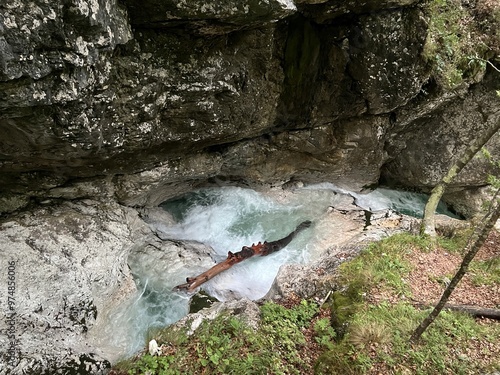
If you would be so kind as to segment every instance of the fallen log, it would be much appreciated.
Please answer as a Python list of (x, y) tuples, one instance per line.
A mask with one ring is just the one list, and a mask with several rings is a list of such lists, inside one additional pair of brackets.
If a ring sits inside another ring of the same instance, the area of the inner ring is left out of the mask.
[[(445, 304), (443, 309), (460, 312), (466, 313), (474, 317), (481, 318), (487, 318), (491, 319), (500, 320), (500, 309), (489, 308), (485, 308), (476, 306), (467, 305), (463, 305)], [(427, 308), (432, 306), (419, 303), (418, 306)]]
[(222, 272), (230, 268), (234, 265), (254, 256), (265, 256), (278, 251), (287, 246), (300, 231), (311, 226), (311, 221), (304, 221), (292, 232), (288, 235), (280, 240), (255, 244), (251, 246), (243, 246), (241, 251), (233, 253), (229, 250), (226, 260), (217, 264), (203, 273), (195, 277), (190, 277), (186, 278), (186, 283), (176, 286), (173, 290), (184, 290), (188, 292), (193, 292), (198, 287)]
[(455, 311), (462, 312), (469, 314), (475, 317), (480, 317), (492, 319), (500, 320), (500, 309), (487, 308), (465, 305), (459, 305), (445, 304), (444, 309)]

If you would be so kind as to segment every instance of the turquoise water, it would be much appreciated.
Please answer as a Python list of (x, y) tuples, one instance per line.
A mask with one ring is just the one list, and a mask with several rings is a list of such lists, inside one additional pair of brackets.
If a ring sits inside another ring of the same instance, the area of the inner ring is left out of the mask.
[[(249, 246), (260, 241), (273, 241), (288, 235), (301, 221), (319, 218), (338, 197), (336, 193), (327, 190), (299, 192), (285, 203), (281, 203), (272, 197), (261, 194), (249, 189), (233, 188), (203, 189), (160, 205), (176, 219), (176, 225), (167, 226), (163, 223), (158, 223), (157, 229), (163, 238), (175, 240), (195, 240), (212, 247), (217, 261), (223, 261), (227, 256), (228, 251), (237, 252), (244, 246)], [(159, 262), (149, 261), (144, 253), (139, 251), (129, 256), (129, 265), (134, 276), (138, 291), (135, 297), (121, 305), (110, 317), (109, 333), (113, 335), (112, 346), (120, 347), (125, 356), (131, 355), (144, 347), (148, 330), (169, 325), (185, 316), (189, 310), (189, 295), (171, 289), (187, 276), (196, 276), (191, 265), (172, 273), (166, 265)], [(235, 298), (259, 299), (267, 293), (281, 265), (288, 263), (305, 263), (311, 259), (310, 250), (314, 243), (314, 229), (311, 228), (300, 233), (287, 247), (276, 253), (265, 257), (256, 257), (236, 265), (203, 285), (206, 293), (222, 301)]]
[[(356, 202), (360, 206), (369, 210), (377, 210), (390, 208), (397, 212), (422, 219), (425, 205), (428, 198), (428, 194), (417, 193), (405, 191), (395, 190), (384, 188), (379, 188), (365, 195), (359, 194), (355, 194)], [(437, 208), (438, 213), (450, 216), (451, 217), (460, 218), (448, 209), (447, 205), (442, 202), (440, 202)]]

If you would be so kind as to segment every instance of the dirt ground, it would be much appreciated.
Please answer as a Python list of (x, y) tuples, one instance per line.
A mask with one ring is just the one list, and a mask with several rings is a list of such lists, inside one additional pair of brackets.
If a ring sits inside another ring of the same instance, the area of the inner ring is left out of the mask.
[[(461, 255), (451, 254), (442, 249), (436, 249), (427, 253), (421, 252), (414, 252), (407, 257), (414, 268), (407, 279), (412, 295), (411, 300), (416, 304), (434, 305), (438, 302), (445, 288), (446, 282), (453, 277), (462, 260)], [(481, 308), (500, 308), (500, 287), (499, 283), (481, 284), (473, 282), (474, 271), (470, 269), (459, 283), (448, 300), (448, 304), (467, 305)], [(487, 365), (497, 362), (500, 357), (500, 345), (494, 345), (489, 342), (472, 338), (469, 342), (465, 355)], [(500, 256), (500, 234), (499, 230), (493, 230), (483, 246), (473, 260), (486, 261)], [(374, 301), (388, 301), (396, 304), (401, 297), (381, 291), (373, 290), (370, 299)], [(378, 374), (385, 373), (384, 364), (377, 364), (367, 374)], [(475, 318), (479, 324), (500, 324), (496, 320), (481, 318)]]
[[(411, 287), (412, 295), (414, 300), (425, 304), (435, 304), (439, 299), (445, 287), (445, 283), (454, 275), (462, 260), (462, 256), (455, 254), (451, 254), (441, 249), (437, 249), (427, 253), (420, 253), (412, 254), (410, 260), (414, 267), (414, 269), (411, 273), (408, 281)], [(500, 285), (496, 284), (484, 285), (475, 285), (472, 280), (473, 278), (473, 271), (469, 271), (463, 278), (453, 292), (448, 302), (451, 304), (470, 305), (488, 308), (500, 308)], [(484, 261), (500, 256), (500, 233), (494, 229), (490, 234), (485, 243), (474, 259)]]

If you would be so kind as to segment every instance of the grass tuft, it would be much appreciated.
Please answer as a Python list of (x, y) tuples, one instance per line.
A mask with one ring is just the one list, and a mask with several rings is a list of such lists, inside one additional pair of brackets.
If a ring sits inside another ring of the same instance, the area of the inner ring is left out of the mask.
[(354, 324), (350, 326), (349, 333), (347, 340), (350, 344), (359, 349), (362, 349), (380, 345), (388, 342), (390, 338), (389, 332), (386, 326), (382, 324), (374, 322), (371, 322), (366, 324)]

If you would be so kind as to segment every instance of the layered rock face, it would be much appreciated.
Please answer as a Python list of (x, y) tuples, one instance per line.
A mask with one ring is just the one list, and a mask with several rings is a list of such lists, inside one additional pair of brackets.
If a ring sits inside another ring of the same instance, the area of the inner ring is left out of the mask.
[[(180, 1), (64, 1), (57, 4), (41, 0), (28, 3), (12, 0), (1, 5), (0, 30), (0, 170), (2, 174), (1, 209), (7, 213), (44, 197), (93, 197), (102, 195), (102, 176), (107, 177), (106, 191), (127, 205), (150, 205), (213, 179), (236, 181), (244, 185), (281, 184), (291, 180), (330, 181), (355, 190), (378, 183), (381, 170), (394, 181), (412, 187), (432, 187), (457, 153), (469, 143), (469, 137), (498, 120), (495, 76), (471, 89), (444, 93), (429, 86), (430, 69), (422, 54), (427, 38), (428, 15), (412, 1), (365, 2), (297, 1), (282, 0), (191, 4)], [(457, 180), (457, 186), (483, 185), (485, 175), (474, 168)]]
[[(79, 373), (104, 373), (109, 364), (92, 339), (104, 313), (134, 288), (126, 263), (128, 254), (152, 234), (131, 207), (149, 207), (203, 185), (236, 183), (245, 186), (279, 186), (297, 181), (312, 183), (326, 181), (357, 191), (377, 184), (381, 180), (424, 190), (431, 188), (477, 134), (500, 122), (499, 99), (500, 75), (479, 56), (472, 56), (483, 63), (482, 68), (464, 77), (462, 84), (447, 90), (434, 79), (435, 69), (426, 57), (431, 13), (417, 0), (356, 1), (310, 0), (221, 1), (99, 0), (3, 0), (0, 5), (0, 189), (2, 268), (12, 259), (18, 259), (20, 286), (19, 332), (32, 332), (22, 338), (24, 361), (16, 364), (20, 372), (53, 373), (78, 369)], [(450, 200), (466, 213), (471, 208), (464, 200), (483, 186), (490, 170), (487, 160), (475, 159), (453, 184)], [(494, 155), (500, 155), (498, 135), (487, 145)], [(493, 27), (490, 38), (498, 38)]]

